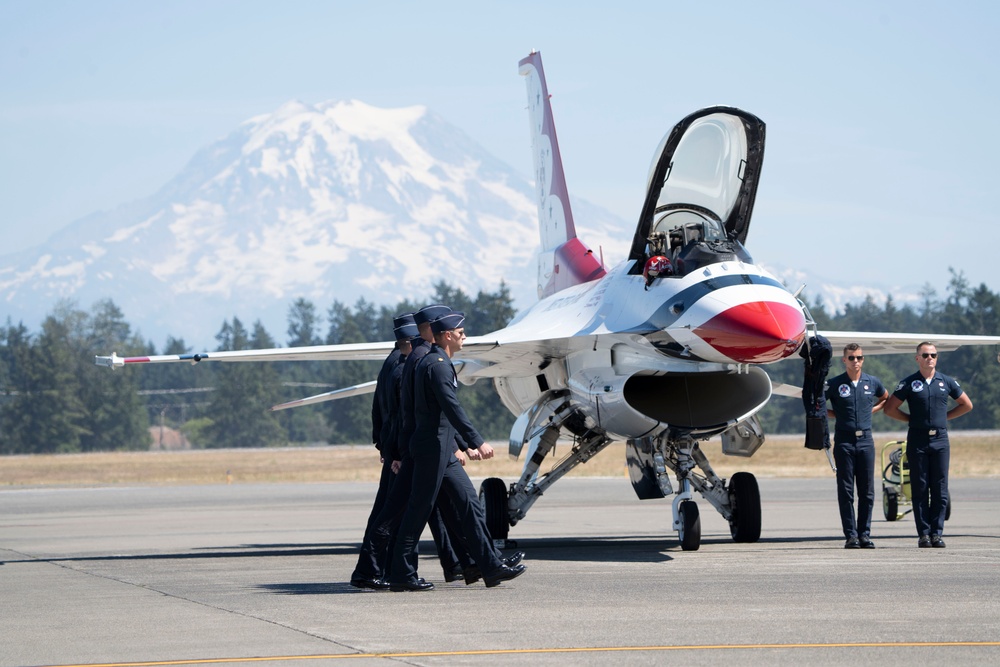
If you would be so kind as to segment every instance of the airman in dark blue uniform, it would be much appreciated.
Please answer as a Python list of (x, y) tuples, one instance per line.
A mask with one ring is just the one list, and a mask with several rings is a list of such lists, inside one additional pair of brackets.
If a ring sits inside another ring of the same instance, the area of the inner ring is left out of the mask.
[(457, 436), (483, 458), (491, 458), (493, 451), (472, 425), (457, 399), (457, 376), (449, 357), (461, 350), (464, 340), (464, 313), (452, 313), (432, 321), (435, 344), (414, 371), (413, 434), (408, 444), (414, 464), (413, 484), (407, 508), (398, 532), (390, 575), (390, 591), (429, 591), (434, 585), (417, 577), (417, 543), (440, 491), (446, 493), (459, 516), (465, 542), (480, 571), (487, 586), (493, 586), (520, 575), (525, 569), (522, 564), (507, 565), (498, 556), (486, 527), (484, 511), (473, 488), (456, 457), (454, 444)]
[(380, 454), (382, 466), (377, 494), (368, 520), (358, 561), (351, 578), (351, 583), (354, 587), (381, 590), (389, 588), (382, 578), (383, 566), (372, 549), (371, 539), (377, 518), (382, 510), (395, 477), (392, 465), (396, 448), (396, 428), (398, 420), (393, 416), (391, 378), (410, 352), (410, 340), (419, 334), (412, 312), (395, 316), (393, 321), (396, 344), (393, 350), (387, 357), (378, 375), (372, 410), (372, 439)]
[[(875, 494), (874, 470), (875, 448), (871, 430), (872, 414), (882, 408), (888, 393), (878, 378), (862, 372), (864, 357), (860, 345), (852, 343), (845, 347), (842, 360), (847, 371), (827, 381), (826, 397), (831, 405), (826, 414), (836, 419), (833, 453), (836, 465), (838, 500), (843, 530), (846, 538), (845, 549), (874, 548), (870, 533)], [(856, 484), (858, 499), (856, 520), (854, 513), (854, 492)]]
[[(950, 445), (947, 432), (947, 422), (972, 410), (973, 406), (971, 400), (956, 380), (936, 371), (937, 349), (933, 343), (924, 342), (917, 346), (916, 360), (920, 370), (900, 381), (885, 407), (885, 414), (895, 419), (908, 423), (906, 454), (909, 465), (913, 513), (918, 535), (918, 546), (944, 548), (943, 529), (949, 500), (948, 487), (948, 475), (950, 460)], [(899, 410), (903, 402), (907, 403), (909, 414)], [(949, 397), (955, 400), (956, 405), (949, 410)]]
[[(408, 419), (412, 423), (412, 384), (413, 370), (430, 349), (430, 342), (419, 335), (411, 339), (412, 348), (405, 360), (391, 375), (391, 387), (398, 387), (394, 405), (386, 407), (395, 418), (395, 442), (387, 447), (395, 479), (380, 512), (374, 522), (370, 541), (372, 554), (382, 576), (387, 579), (391, 574), (391, 557), (397, 532), (410, 495), (413, 478), (413, 464), (408, 445), (413, 425), (407, 426)], [(465, 551), (464, 546), (449, 538), (449, 531), (458, 534), (457, 520), (452, 521), (453, 512), (449, 507), (445, 513), (435, 506), (429, 521), (437, 550), (447, 581), (453, 581), (462, 578), (467, 570), (472, 571), (474, 564)], [(418, 329), (424, 329), (428, 338), (432, 336), (430, 329), (430, 320), (453, 311), (447, 306), (435, 304), (420, 309), (413, 317)], [(383, 581), (378, 589), (388, 588)], [(446, 522), (454, 523), (450, 531)]]

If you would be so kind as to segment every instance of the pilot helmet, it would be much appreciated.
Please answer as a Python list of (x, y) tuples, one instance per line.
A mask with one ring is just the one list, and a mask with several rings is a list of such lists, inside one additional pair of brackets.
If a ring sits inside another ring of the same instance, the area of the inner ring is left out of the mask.
[(670, 259), (662, 255), (656, 255), (648, 259), (645, 264), (643, 270), (643, 276), (648, 286), (651, 282), (657, 278), (673, 275), (674, 271)]

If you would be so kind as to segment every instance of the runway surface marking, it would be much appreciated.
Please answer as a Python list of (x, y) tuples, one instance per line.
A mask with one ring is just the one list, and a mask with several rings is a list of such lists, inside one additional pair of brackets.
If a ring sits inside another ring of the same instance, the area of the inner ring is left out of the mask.
[(90, 663), (51, 665), (46, 667), (148, 667), (172, 665), (191, 665), (308, 660), (342, 660), (346, 659), (401, 658), (494, 655), (577, 653), (661, 651), (756, 649), (848, 648), (968, 647), (1000, 647), (1000, 641), (960, 642), (865, 642), (843, 643), (798, 643), (776, 644), (636, 646), (629, 647), (547, 648), (417, 652), (393, 653), (319, 654), (313, 655), (196, 659), (136, 662)]

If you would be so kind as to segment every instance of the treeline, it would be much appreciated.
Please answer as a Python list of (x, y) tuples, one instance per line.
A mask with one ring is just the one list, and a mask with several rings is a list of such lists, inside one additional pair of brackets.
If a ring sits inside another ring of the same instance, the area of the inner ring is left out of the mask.
[[(42, 324), (39, 334), (9, 320), (0, 331), (0, 453), (7, 454), (149, 449), (153, 440), (148, 427), (160, 425), (180, 430), (195, 448), (280, 446), (295, 443), (366, 443), (371, 441), (371, 394), (277, 412), (268, 411), (275, 404), (373, 380), (382, 362), (306, 362), (163, 364), (138, 365), (112, 370), (94, 365), (94, 355), (142, 356), (195, 353), (181, 338), (167, 337), (163, 350), (135, 335), (120, 309), (112, 301), (101, 301), (86, 313), (71, 303), (59, 304)], [(471, 336), (503, 327), (515, 315), (509, 289), (503, 283), (495, 293), (480, 292), (474, 298), (442, 282), (425, 301), (378, 307), (362, 299), (352, 307), (336, 301), (323, 313), (309, 300), (299, 299), (288, 308), (286, 347), (393, 340), (392, 317), (401, 312), (415, 311), (428, 303), (444, 303), (467, 313), (466, 328)], [(514, 419), (497, 399), (489, 382), (461, 388), (462, 401), (486, 438), (506, 439)], [(282, 347), (259, 321), (248, 327), (237, 317), (223, 322), (216, 337), (216, 351)]]
[[(136, 335), (115, 303), (103, 300), (86, 313), (69, 303), (56, 307), (35, 334), (9, 321), (0, 330), (0, 454), (146, 449), (151, 445), (150, 425), (178, 428), (195, 447), (257, 447), (301, 443), (369, 443), (371, 394), (278, 412), (268, 411), (271, 405), (373, 380), (381, 362), (298, 362), (135, 365), (113, 371), (94, 365), (94, 354), (132, 356), (196, 353), (182, 339), (168, 336), (163, 350)], [(378, 307), (362, 299), (351, 307), (336, 301), (322, 313), (315, 304), (301, 298), (289, 307), (286, 338), (281, 344), (258, 322), (248, 327), (238, 317), (223, 322), (216, 337), (219, 351), (392, 340), (392, 316), (438, 301), (466, 312), (469, 335), (482, 334), (504, 326), (515, 314), (507, 287), (472, 297), (442, 282), (426, 300)], [(1000, 297), (982, 285), (973, 289), (961, 274), (952, 273), (946, 297), (941, 300), (927, 287), (920, 307), (898, 307), (891, 298), (881, 307), (870, 298), (831, 316), (820, 302), (809, 306), (820, 330), (918, 332), (997, 335), (1000, 331)], [(941, 354), (940, 371), (957, 378), (973, 400), (976, 410), (954, 423), (957, 429), (1000, 429), (1000, 369), (996, 349), (979, 347)], [(505, 441), (515, 418), (504, 409), (488, 381), (461, 388), (462, 403), (487, 439)], [(767, 433), (801, 433), (805, 425), (801, 401), (776, 395), (760, 415)], [(866, 356), (865, 371), (879, 377), (891, 392), (896, 382), (917, 369), (912, 355)], [(773, 379), (790, 384), (801, 384), (804, 362), (796, 356), (766, 368)], [(877, 414), (875, 430), (902, 430), (902, 425)], [(841, 373), (840, 350), (836, 350), (830, 376)]]

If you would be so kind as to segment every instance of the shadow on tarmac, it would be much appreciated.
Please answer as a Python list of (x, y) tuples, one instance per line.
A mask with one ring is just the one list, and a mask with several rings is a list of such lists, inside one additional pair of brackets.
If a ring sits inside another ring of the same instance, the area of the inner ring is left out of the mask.
[[(531, 538), (514, 541), (508, 551), (516, 549), (526, 551), (530, 560), (562, 562), (606, 562), (659, 563), (673, 561), (672, 552), (681, 551), (675, 538), (667, 536), (660, 538), (627, 538), (611, 536), (591, 537)], [(349, 556), (357, 554), (361, 545), (357, 543), (295, 544), (284, 543), (240, 545), (231, 547), (209, 547), (181, 553), (122, 554), (70, 557), (8, 559), (0, 564), (121, 561), (139, 561), (242, 558), (258, 558), (308, 556)], [(819, 537), (813, 535), (800, 537), (763, 537), (755, 543), (745, 543), (743, 547), (774, 545), (797, 545), (821, 549), (842, 548), (844, 538), (839, 536)], [(877, 544), (895, 545), (912, 543), (916, 549), (916, 535), (872, 535)], [(970, 538), (995, 541), (1000, 541), (1000, 536), (974, 533), (947, 533), (947, 538)], [(735, 545), (728, 537), (704, 537), (701, 542), (702, 547), (717, 545)], [(421, 541), (420, 553), (424, 555), (436, 554), (433, 541)], [(347, 584), (314, 584), (313, 586), (346, 586), (350, 591), (331, 590), (322, 592), (330, 593), (355, 591)]]
[(254, 587), (262, 592), (279, 595), (331, 595), (377, 593), (378, 591), (357, 588), (346, 582), (331, 582), (327, 583), (310, 583), (264, 584)]

